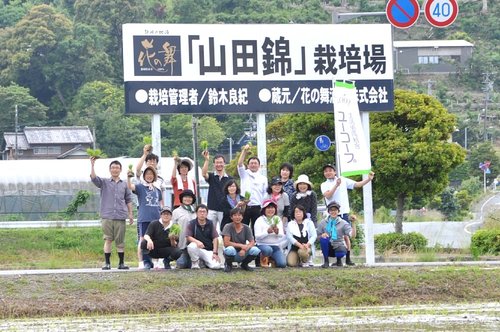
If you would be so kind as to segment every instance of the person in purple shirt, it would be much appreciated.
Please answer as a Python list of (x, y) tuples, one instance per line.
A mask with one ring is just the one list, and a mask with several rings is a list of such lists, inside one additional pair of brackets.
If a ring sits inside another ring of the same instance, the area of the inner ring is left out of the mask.
[(126, 226), (125, 222), (128, 214), (130, 224), (133, 224), (132, 195), (128, 187), (126, 182), (120, 179), (120, 175), (122, 170), (122, 166), (120, 162), (116, 160), (112, 161), (109, 166), (111, 177), (106, 180), (96, 175), (94, 166), (96, 161), (96, 157), (91, 157), (91, 172), (90, 177), (93, 184), (100, 189), (101, 204), (100, 205), (100, 214), (103, 232), (105, 264), (102, 268), (104, 270), (111, 270), (110, 260), (112, 244), (114, 240), (119, 259), (118, 269), (129, 269), (124, 262), (125, 232)]

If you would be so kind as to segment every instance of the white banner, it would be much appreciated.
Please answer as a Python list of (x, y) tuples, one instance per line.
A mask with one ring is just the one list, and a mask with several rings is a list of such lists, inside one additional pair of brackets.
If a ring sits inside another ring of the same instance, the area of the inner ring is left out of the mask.
[(355, 84), (351, 82), (336, 81), (334, 84), (334, 106), (335, 128), (335, 142), (337, 158), (339, 163), (337, 172), (342, 176), (349, 176), (363, 174), (368, 174), (371, 170), (371, 166), (370, 155), (361, 122), (360, 114), (357, 99)]

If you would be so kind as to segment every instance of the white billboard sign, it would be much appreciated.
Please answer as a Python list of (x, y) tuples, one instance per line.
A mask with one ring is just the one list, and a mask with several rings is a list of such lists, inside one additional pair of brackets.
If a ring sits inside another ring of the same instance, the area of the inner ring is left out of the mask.
[(127, 113), (178, 113), (207, 114), (220, 113), (331, 112), (334, 106), (332, 80), (350, 80), (356, 82), (357, 95), (360, 111), (384, 111), (393, 109), (393, 71), (391, 26), (387, 24), (361, 25), (241, 24), (236, 25), (228, 24), (205, 25), (197, 24), (124, 24), (123, 32), (124, 75)]

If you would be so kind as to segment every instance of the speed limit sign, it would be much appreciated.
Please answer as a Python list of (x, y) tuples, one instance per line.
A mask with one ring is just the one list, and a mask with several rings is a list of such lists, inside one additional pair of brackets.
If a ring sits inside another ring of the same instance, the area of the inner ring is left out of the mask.
[(459, 10), (457, 0), (428, 0), (425, 4), (424, 10), (425, 16), (428, 22), (432, 25), (436, 27), (446, 27), (452, 24), (456, 20)]

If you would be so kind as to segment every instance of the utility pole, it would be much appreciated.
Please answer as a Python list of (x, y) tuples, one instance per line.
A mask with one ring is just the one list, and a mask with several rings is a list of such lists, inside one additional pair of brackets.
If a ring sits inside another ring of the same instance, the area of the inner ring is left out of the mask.
[(198, 133), (197, 135), (198, 119), (194, 116), (192, 116), (192, 121), (193, 151), (193, 158), (194, 168), (193, 166), (195, 176), (196, 188), (196, 193), (195, 193), (198, 200), (198, 203), (201, 204), (202, 202), (200, 194), (200, 182), (198, 170)]
[(15, 108), (15, 148), (14, 159), (17, 160), (18, 158), (18, 106), (16, 103)]
[(490, 79), (490, 75), (493, 75), (493, 73), (484, 73), (485, 78), (483, 82), (484, 83), (483, 92), (485, 92), (484, 107), (483, 114), (484, 112), (483, 126), (484, 124), (483, 131), (483, 136), (485, 143), (488, 139), (487, 130), (487, 116), (488, 104), (490, 100), (490, 94), (493, 90), (493, 80)]
[(427, 94), (431, 96), (432, 96), (432, 89), (433, 85), (435, 82), (436, 81), (431, 81), (430, 79), (428, 80), (427, 81)]

